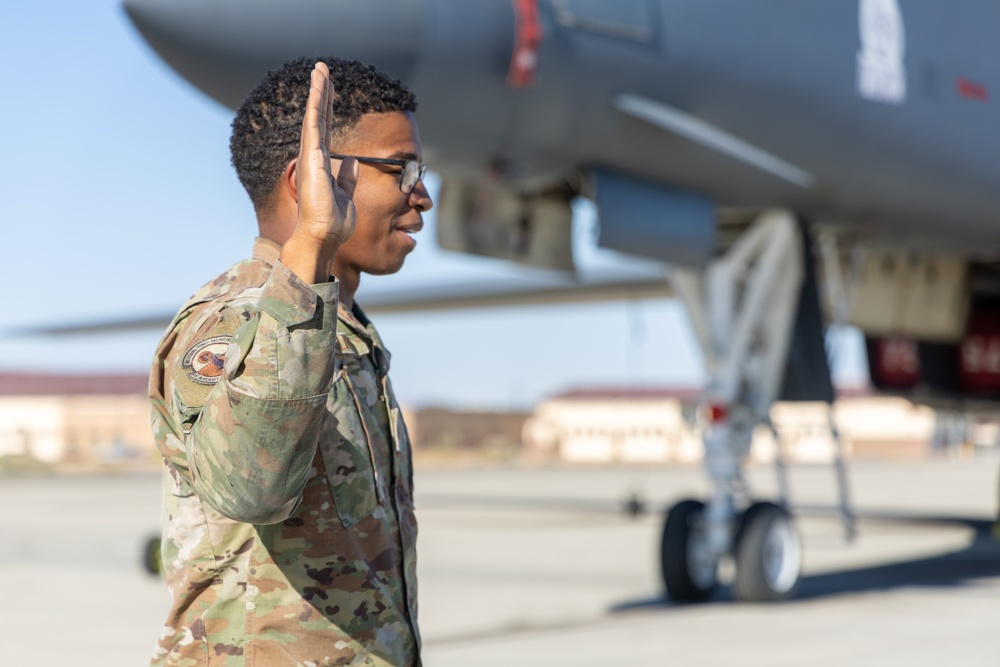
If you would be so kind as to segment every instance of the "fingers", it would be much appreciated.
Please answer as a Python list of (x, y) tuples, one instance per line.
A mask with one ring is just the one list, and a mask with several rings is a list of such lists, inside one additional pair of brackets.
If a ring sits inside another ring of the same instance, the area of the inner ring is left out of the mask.
[(336, 180), (338, 186), (351, 198), (353, 198), (359, 177), (359, 164), (357, 160), (352, 157), (346, 157), (341, 162)]
[(329, 78), (329, 70), (327, 65), (322, 62), (317, 62), (313, 71), (313, 77), (317, 76), (317, 72), (322, 80), (322, 97), (320, 102), (318, 118), (317, 119), (319, 134), (323, 144), (319, 147), (328, 152), (331, 141), (331, 130), (333, 94), (332, 84)]
[(302, 128), (300, 140), (300, 155), (309, 150), (316, 149), (328, 150), (329, 142), (329, 126), (332, 115), (332, 92), (329, 80), (329, 70), (324, 63), (318, 62), (311, 74), (310, 88)]
[(333, 108), (335, 96), (335, 91), (333, 83), (329, 78), (329, 72), (326, 65), (322, 63), (317, 63), (317, 67), (321, 64), (326, 73), (326, 112), (324, 120), (325, 122), (324, 145), (324, 149), (328, 150), (332, 144), (333, 134), (333, 121), (334, 115)]

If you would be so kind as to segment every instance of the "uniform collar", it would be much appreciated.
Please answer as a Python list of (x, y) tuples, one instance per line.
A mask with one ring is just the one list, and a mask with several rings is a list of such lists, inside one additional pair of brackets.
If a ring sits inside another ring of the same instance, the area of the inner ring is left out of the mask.
[(281, 246), (272, 240), (261, 237), (257, 237), (254, 242), (252, 255), (254, 259), (259, 259), (264, 261), (270, 265), (276, 264), (280, 256)]
[(341, 303), (338, 307), (338, 318), (351, 332), (359, 336), (369, 343), (382, 348), (382, 342), (374, 326), (357, 303), (356, 301), (351, 309), (347, 309)]
[(376, 329), (356, 301), (350, 311), (341, 304), (338, 308), (338, 319), (341, 325), (337, 328), (343, 333), (357, 337), (362, 344), (359, 351), (363, 354), (367, 354), (368, 350), (374, 350), (375, 361), (381, 375), (383, 375), (388, 371), (391, 355), (384, 345)]
[[(374, 349), (377, 363), (381, 372), (387, 371), (391, 355), (385, 348), (377, 331), (374, 326), (356, 302), (350, 310), (346, 309), (341, 304), (338, 308), (338, 318), (344, 327), (364, 342), (363, 348)], [(282, 247), (272, 240), (261, 237), (257, 237), (254, 242), (253, 249), (253, 258), (263, 261), (273, 266), (278, 261)]]

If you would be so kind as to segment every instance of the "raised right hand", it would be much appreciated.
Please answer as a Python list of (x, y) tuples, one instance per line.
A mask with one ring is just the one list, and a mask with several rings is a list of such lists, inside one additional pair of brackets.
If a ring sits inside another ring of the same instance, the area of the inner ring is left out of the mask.
[(283, 248), (281, 260), (307, 282), (321, 282), (327, 280), (329, 264), (340, 245), (349, 239), (355, 227), (356, 215), (353, 197), (358, 178), (358, 162), (352, 158), (343, 159), (336, 178), (333, 178), (329, 153), (332, 135), (333, 101), (335, 92), (325, 63), (317, 62), (311, 76), (310, 89), (301, 131), (300, 149), (296, 165), (296, 185), (298, 201), (298, 219), (291, 237)]

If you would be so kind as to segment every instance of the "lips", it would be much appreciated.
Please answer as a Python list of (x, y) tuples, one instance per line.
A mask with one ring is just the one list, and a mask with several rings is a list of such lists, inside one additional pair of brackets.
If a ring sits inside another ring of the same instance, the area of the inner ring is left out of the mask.
[(403, 232), (407, 234), (414, 234), (420, 232), (423, 228), (423, 224), (422, 220), (416, 221), (418, 222), (408, 224), (398, 225), (394, 228), (398, 231)]
[(413, 236), (423, 228), (423, 224), (422, 220), (417, 220), (416, 222), (397, 225), (393, 228), (395, 233), (399, 233), (407, 249), (407, 252), (411, 251), (417, 246), (417, 241)]

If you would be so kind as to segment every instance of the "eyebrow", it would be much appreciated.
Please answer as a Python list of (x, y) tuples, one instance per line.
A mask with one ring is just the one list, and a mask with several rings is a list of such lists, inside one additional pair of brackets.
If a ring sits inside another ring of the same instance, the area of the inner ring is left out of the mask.
[(419, 161), (421, 157), (412, 152), (401, 151), (397, 151), (389, 156), (389, 158), (394, 159), (399, 159)]

